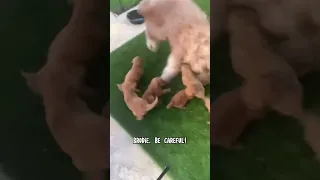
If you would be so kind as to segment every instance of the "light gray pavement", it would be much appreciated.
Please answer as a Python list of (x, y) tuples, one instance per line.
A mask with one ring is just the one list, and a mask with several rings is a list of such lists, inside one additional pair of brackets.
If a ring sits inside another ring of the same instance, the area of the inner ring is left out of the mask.
[[(134, 144), (132, 142), (132, 138), (117, 122), (114, 118), (110, 116), (110, 154), (111, 180), (155, 180), (162, 172), (164, 167), (160, 168), (146, 152), (142, 149), (140, 145)], [(117, 17), (110, 12), (110, 53), (118, 48), (139, 34), (144, 32), (145, 28), (144, 24), (140, 25), (132, 25), (126, 18), (126, 12), (118, 16)], [(167, 175), (161, 180), (171, 180)]]

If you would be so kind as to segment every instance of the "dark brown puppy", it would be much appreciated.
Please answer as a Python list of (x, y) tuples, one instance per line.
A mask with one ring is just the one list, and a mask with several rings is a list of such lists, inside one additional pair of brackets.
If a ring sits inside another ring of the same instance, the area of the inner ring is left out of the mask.
[(76, 168), (85, 173), (85, 178), (92, 180), (103, 180), (103, 173), (109, 166), (109, 124), (107, 118), (94, 114), (87, 106), (77, 95), (84, 85), (84, 78), (87, 66), (104, 47), (107, 42), (107, 36), (108, 21), (105, 20), (108, 17), (106, 9), (108, 1), (103, 0), (74, 0), (72, 17), (69, 22), (56, 37), (49, 48), (47, 63), (39, 72), (31, 74), (22, 73), (26, 79), (29, 87), (42, 96), (46, 114), (46, 120), (50, 130), (61, 149), (71, 157)]

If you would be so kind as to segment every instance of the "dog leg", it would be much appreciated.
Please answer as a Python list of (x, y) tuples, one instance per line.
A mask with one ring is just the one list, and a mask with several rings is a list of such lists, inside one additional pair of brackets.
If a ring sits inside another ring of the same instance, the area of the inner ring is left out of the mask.
[(181, 59), (179, 59), (175, 56), (173, 52), (169, 55), (169, 56), (167, 60), (167, 64), (162, 73), (161, 78), (163, 80), (167, 83), (171, 82), (172, 79), (177, 76), (180, 71), (181, 63)]
[(147, 28), (145, 32), (146, 38), (146, 44), (149, 50), (155, 52), (157, 51), (159, 46), (159, 42), (153, 38), (152, 37), (148, 31)]

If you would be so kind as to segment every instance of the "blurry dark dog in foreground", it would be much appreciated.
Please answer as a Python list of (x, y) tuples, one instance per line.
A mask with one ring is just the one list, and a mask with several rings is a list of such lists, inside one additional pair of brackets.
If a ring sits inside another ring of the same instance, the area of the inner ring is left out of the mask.
[(35, 73), (21, 73), (26, 78), (28, 86), (35, 92), (41, 95), (45, 106), (46, 120), (50, 130), (61, 149), (71, 157), (76, 168), (85, 173), (84, 178), (90, 180), (101, 180), (105, 178), (105, 170), (109, 168), (109, 119), (93, 113), (79, 96), (83, 89), (87, 89), (84, 83), (85, 74), (88, 66), (105, 46), (107, 42), (108, 15), (106, 9), (108, 1), (102, 0), (74, 0), (72, 17), (69, 22), (56, 37), (49, 48), (47, 62), (39, 72)]
[[(316, 140), (320, 135), (320, 126), (319, 117), (304, 111), (302, 105), (302, 87), (297, 77), (314, 70), (313, 68), (309, 69), (298, 70), (296, 66), (292, 66), (292, 63), (288, 62), (285, 56), (281, 57), (281, 53), (275, 53), (268, 43), (266, 38), (261, 32), (259, 28), (259, 16), (253, 11), (249, 9), (237, 8), (229, 8), (228, 28), (230, 36), (232, 63), (234, 70), (238, 74), (244, 79), (244, 83), (240, 89), (229, 91), (218, 98), (214, 105), (214, 111), (212, 119), (215, 123), (212, 126), (213, 134), (217, 137), (213, 137), (212, 143), (217, 144), (221, 144), (225, 147), (230, 147), (230, 143), (234, 142), (243, 130), (246, 124), (256, 117), (262, 117), (269, 108), (271, 108), (285, 115), (291, 116), (297, 119), (304, 127), (306, 140), (319, 158), (320, 150), (320, 143)], [(231, 124), (235, 123), (238, 128), (228, 128), (232, 131), (223, 131), (227, 125), (218, 125), (222, 122)], [(227, 102), (230, 106), (228, 107), (224, 106)], [(219, 136), (220, 131), (223, 137)], [(231, 117), (233, 113), (234, 117)], [(233, 136), (229, 136), (233, 133)]]
[(232, 65), (234, 71), (244, 79), (244, 83), (241, 89), (242, 90), (241, 95), (247, 107), (251, 110), (260, 110), (269, 107), (285, 115), (292, 116), (299, 119), (303, 117), (302, 102), (302, 88), (297, 76), (291, 66), (286, 62), (284, 58), (274, 52), (269, 46), (266, 38), (261, 33), (259, 27), (259, 19), (254, 11), (247, 8), (242, 8), (230, 8), (228, 12), (228, 27), (230, 38)]

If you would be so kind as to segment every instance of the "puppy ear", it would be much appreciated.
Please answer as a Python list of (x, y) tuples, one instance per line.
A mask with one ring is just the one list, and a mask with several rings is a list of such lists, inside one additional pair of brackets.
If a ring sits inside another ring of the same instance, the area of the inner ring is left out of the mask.
[(118, 89), (121, 91), (122, 91), (122, 84), (117, 84)]
[(38, 92), (38, 77), (36, 73), (28, 73), (21, 71), (20, 73), (22, 74), (20, 75), (26, 79), (26, 82), (28, 86), (32, 91), (37, 92)]

